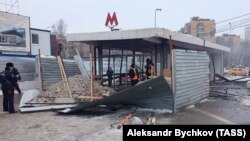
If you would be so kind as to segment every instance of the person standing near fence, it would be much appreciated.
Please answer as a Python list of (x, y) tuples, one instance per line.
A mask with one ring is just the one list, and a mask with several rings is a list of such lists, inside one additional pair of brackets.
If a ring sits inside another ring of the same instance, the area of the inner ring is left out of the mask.
[(16, 113), (14, 106), (14, 91), (15, 77), (13, 69), (14, 69), (14, 64), (10, 62), (8, 62), (7, 64), (6, 62), (6, 67), (4, 71), (2, 73), (1, 71), (1, 76), (3, 76), (4, 76), (4, 80), (3, 77), (0, 79), (2, 79), (1, 81), (3, 82), (1, 82), (3, 86), (2, 85), (3, 96), (4, 94), (3, 99), (3, 103), (4, 111), (8, 111), (10, 113)]
[(133, 65), (132, 63), (129, 71), (129, 75), (131, 80), (131, 86), (135, 86), (139, 81), (139, 72), (137, 68), (136, 69), (134, 62)]
[(113, 71), (111, 67), (109, 67), (107, 71), (108, 81), (108, 86), (111, 87), (112, 83)]

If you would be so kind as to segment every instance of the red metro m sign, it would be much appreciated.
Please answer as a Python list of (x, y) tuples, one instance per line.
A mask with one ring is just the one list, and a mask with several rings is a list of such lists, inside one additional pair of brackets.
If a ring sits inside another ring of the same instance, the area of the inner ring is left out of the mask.
[(115, 11), (112, 16), (112, 18), (110, 14), (111, 13), (108, 13), (105, 24), (105, 26), (110, 27), (110, 28), (112, 31), (114, 27), (118, 25), (118, 22)]

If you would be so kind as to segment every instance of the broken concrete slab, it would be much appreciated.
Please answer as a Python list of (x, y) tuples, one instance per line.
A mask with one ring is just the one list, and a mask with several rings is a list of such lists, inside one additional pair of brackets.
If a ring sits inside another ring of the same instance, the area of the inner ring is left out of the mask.
[(152, 79), (136, 85), (136, 86), (129, 88), (117, 93), (99, 100), (96, 100), (92, 102), (82, 102), (77, 105), (77, 106), (70, 109), (65, 110), (60, 112), (65, 114), (70, 113), (78, 112), (88, 108), (94, 107), (100, 105), (121, 104), (126, 105), (130, 105), (138, 107), (148, 108), (163, 109), (168, 109), (173, 110), (174, 106), (174, 101), (169, 84), (168, 84), (166, 79), (162, 76), (159, 76), (159, 77)]

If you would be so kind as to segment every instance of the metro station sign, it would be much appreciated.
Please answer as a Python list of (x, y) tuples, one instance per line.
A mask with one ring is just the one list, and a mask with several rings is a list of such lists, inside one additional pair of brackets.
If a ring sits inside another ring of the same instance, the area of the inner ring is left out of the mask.
[(105, 26), (109, 27), (112, 31), (114, 27), (118, 25), (118, 22), (117, 17), (115, 11), (111, 17), (110, 13), (108, 13), (105, 24)]

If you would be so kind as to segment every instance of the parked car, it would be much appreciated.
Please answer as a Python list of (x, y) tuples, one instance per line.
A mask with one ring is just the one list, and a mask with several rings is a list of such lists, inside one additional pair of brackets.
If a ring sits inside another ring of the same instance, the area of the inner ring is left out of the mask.
[(245, 68), (234, 68), (230, 69), (227, 73), (227, 74), (235, 76), (243, 76), (247, 75), (247, 70), (246, 72)]

